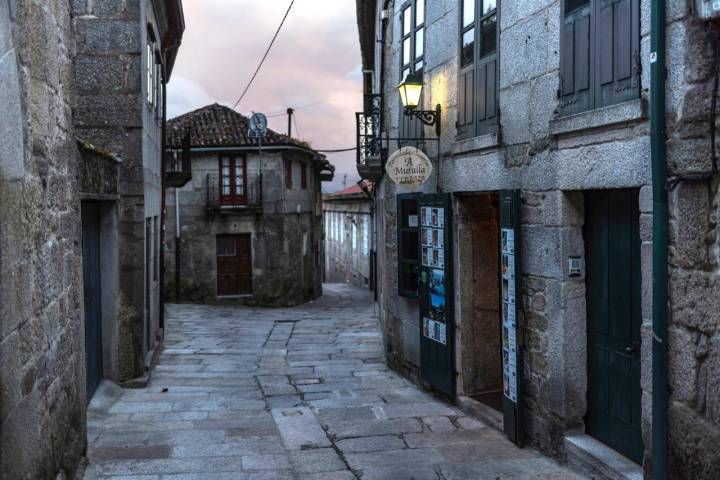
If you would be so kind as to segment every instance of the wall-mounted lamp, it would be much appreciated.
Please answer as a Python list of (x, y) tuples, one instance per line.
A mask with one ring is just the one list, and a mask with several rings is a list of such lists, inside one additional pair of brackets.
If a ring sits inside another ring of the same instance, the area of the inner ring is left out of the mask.
[(435, 110), (418, 110), (417, 108), (420, 102), (424, 85), (422, 77), (411, 72), (397, 87), (399, 91), (404, 110), (405, 116), (413, 116), (419, 119), (425, 125), (434, 127), (439, 138), (441, 132), (441, 107), (438, 103)]

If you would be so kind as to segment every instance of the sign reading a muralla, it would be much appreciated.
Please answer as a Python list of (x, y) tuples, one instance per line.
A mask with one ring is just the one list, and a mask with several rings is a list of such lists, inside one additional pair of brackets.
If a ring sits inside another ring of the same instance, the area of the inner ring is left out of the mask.
[(386, 172), (391, 180), (399, 185), (409, 188), (414, 189), (422, 185), (428, 180), (432, 173), (432, 164), (429, 158), (420, 150), (414, 147), (403, 147), (394, 153), (389, 159), (386, 165)]

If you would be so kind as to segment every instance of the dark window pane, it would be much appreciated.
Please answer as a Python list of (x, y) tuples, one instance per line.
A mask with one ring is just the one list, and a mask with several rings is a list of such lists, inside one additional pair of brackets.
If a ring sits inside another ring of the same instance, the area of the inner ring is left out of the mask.
[(463, 27), (469, 26), (473, 24), (475, 20), (475, 0), (463, 0)]
[(402, 228), (418, 228), (418, 209), (416, 200), (403, 200), (401, 203), (402, 212), (401, 213), (402, 217), (401, 224)]
[(417, 261), (419, 256), (419, 238), (418, 231), (405, 231), (401, 233), (402, 247), (402, 260), (412, 260)]
[(412, 21), (411, 10), (410, 6), (403, 11), (403, 36), (409, 34), (411, 30), (412, 26)]
[(566, 15), (576, 10), (589, 5), (590, 0), (565, 0), (565, 13)]
[(418, 266), (413, 264), (408, 264), (406, 263), (401, 265), (402, 271), (402, 285), (404, 290), (413, 292), (417, 290), (418, 286)]
[(473, 28), (464, 33), (462, 41), (463, 41), (462, 53), (461, 62), (461, 66), (465, 66), (473, 62), (474, 58), (474, 45), (475, 29)]
[(482, 14), (483, 16), (488, 14), (494, 10), (496, 9), (496, 0), (483, 0), (483, 7)]
[(481, 29), (481, 57), (484, 57), (496, 51), (496, 20), (497, 16), (493, 15), (482, 22)]

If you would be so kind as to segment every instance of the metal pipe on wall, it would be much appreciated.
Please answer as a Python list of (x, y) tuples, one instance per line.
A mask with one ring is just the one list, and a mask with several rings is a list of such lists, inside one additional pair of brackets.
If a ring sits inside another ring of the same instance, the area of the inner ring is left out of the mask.
[(653, 269), (652, 292), (652, 441), (652, 478), (656, 480), (667, 480), (668, 471), (668, 291), (668, 201), (667, 190), (665, 96), (666, 90), (665, 0), (652, 0), (651, 9), (651, 142), (653, 201)]

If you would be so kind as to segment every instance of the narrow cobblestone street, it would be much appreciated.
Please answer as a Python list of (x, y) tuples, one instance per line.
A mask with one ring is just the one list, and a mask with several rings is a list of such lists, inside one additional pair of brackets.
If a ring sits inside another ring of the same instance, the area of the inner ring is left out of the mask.
[(273, 310), (215, 306), (170, 305), (165, 347), (148, 389), (117, 391), (116, 399), (107, 385), (89, 408), (89, 464), (85, 479), (105, 478), (145, 480), (314, 479), (448, 479), (581, 479), (531, 449), (519, 450), (499, 433), (425, 393), (384, 365), (381, 341), (369, 293), (341, 285), (325, 285), (325, 296), (317, 302), (291, 309)]

